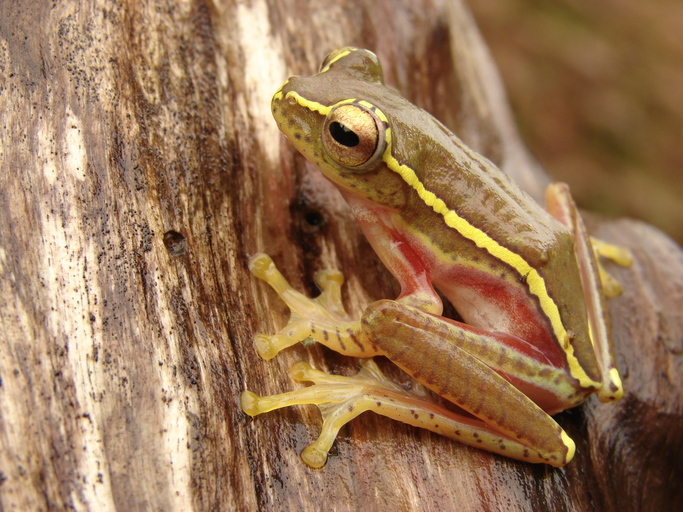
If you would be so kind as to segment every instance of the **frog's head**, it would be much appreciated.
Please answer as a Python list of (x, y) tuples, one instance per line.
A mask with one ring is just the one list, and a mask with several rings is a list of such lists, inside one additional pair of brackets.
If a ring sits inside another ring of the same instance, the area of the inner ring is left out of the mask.
[(399, 176), (387, 169), (384, 157), (390, 155), (391, 141), (390, 121), (377, 104), (386, 101), (387, 94), (396, 94), (385, 86), (381, 65), (377, 57), (371, 51), (348, 47), (336, 50), (326, 57), (318, 74), (310, 77), (291, 77), (275, 94), (272, 101), (272, 111), (279, 128), (302, 154), (339, 188), (388, 206), (399, 207), (405, 202), (405, 185)]

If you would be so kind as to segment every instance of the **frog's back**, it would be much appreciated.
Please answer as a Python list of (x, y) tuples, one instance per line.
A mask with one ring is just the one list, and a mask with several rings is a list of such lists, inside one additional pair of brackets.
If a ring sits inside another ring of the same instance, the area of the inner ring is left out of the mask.
[[(377, 107), (387, 112), (391, 131), (391, 152), (408, 186), (413, 189), (407, 208), (407, 215), (425, 218), (425, 222), (445, 222), (449, 220), (460, 220), (450, 230), (461, 228), (476, 237), (486, 236), (521, 256), (535, 268), (543, 266), (550, 253), (571, 248), (572, 240), (570, 232), (527, 194), (507, 175), (488, 159), (469, 148), (454, 134), (427, 112), (416, 107), (392, 91), (391, 95), (376, 101)], [(443, 203), (441, 212), (435, 211), (434, 201)]]

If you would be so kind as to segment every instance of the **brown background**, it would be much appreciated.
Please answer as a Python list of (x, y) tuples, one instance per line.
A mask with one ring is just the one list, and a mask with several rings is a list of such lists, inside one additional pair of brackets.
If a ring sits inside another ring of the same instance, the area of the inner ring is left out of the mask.
[[(266, 395), (294, 388), (287, 369), (299, 359), (328, 372), (353, 373), (358, 364), (321, 347), (294, 346), (267, 363), (258, 358), (251, 343), (255, 332), (275, 332), (288, 313), (274, 293), (247, 273), (247, 260), (255, 252), (268, 250), (295, 288), (314, 294), (313, 273), (323, 267), (337, 267), (346, 274), (345, 303), (357, 315), (370, 300), (395, 296), (395, 284), (362, 236), (337, 192), (280, 136), (270, 114), (269, 99), (289, 73), (313, 74), (327, 50), (349, 44), (372, 48), (381, 58), (388, 81), (414, 102), (432, 111), (471, 146), (507, 170), (532, 194), (540, 196), (547, 178), (528, 157), (518, 138), (493, 70), (468, 14), (457, 3), (438, 0), (275, 1), (64, 1), (0, 2), (0, 510), (52, 510), (379, 510), (637, 511), (683, 508), (683, 252), (670, 240), (643, 223), (587, 217), (592, 234), (631, 248), (637, 260), (631, 269), (609, 268), (624, 286), (625, 294), (609, 303), (626, 395), (618, 404), (600, 405), (594, 398), (556, 418), (577, 442), (577, 457), (562, 470), (513, 461), (366, 413), (342, 430), (324, 471), (311, 471), (301, 463), (298, 453), (317, 434), (319, 415), (313, 407), (290, 408), (250, 419), (238, 408), (238, 396), (245, 388)], [(512, 21), (540, 31), (544, 25), (530, 11)], [(609, 180), (600, 191), (618, 187)]]
[(500, 69), (510, 101), (524, 139), (533, 153), (553, 177), (571, 183), (573, 193), (581, 204), (590, 210), (639, 218), (661, 228), (683, 244), (683, 4), (676, 0), (646, 2), (574, 0), (547, 2), (531, 0), (468, 0), (469, 5)]

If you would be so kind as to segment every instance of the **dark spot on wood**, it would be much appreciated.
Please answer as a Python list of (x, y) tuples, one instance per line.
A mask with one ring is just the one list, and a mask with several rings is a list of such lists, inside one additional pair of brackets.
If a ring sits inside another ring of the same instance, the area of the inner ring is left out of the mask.
[(322, 213), (315, 211), (304, 214), (304, 219), (308, 226), (315, 227), (319, 227), (323, 225), (325, 221), (325, 219)]
[(176, 231), (170, 230), (165, 233), (163, 237), (163, 242), (169, 254), (173, 257), (181, 256), (187, 252), (187, 242), (184, 236), (180, 233)]

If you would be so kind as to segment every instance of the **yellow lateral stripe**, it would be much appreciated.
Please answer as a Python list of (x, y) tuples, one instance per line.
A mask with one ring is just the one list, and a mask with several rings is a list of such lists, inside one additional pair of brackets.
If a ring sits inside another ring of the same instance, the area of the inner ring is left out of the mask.
[[(501, 261), (513, 267), (527, 282), (530, 292), (538, 298), (540, 306), (550, 322), (555, 335), (566, 354), (571, 375), (578, 380), (582, 387), (600, 387), (601, 383), (594, 381), (586, 374), (578, 360), (574, 355), (574, 351), (560, 317), (559, 309), (548, 293), (544, 280), (538, 272), (519, 255), (499, 244), (485, 233), (461, 217), (432, 192), (426, 189), (413, 169), (399, 162), (391, 153), (392, 143), (392, 132), (386, 116), (371, 103), (360, 100), (363, 105), (372, 109), (387, 126), (385, 134), (386, 148), (382, 157), (389, 169), (396, 173), (415, 191), (425, 204), (441, 215), (447, 225)], [(293, 97), (299, 105), (325, 116), (338, 105), (355, 102), (355, 99), (348, 99), (329, 106), (307, 99), (291, 90), (285, 97)]]
[(319, 113), (324, 116), (327, 116), (330, 111), (334, 108), (340, 105), (357, 102), (355, 98), (352, 98), (340, 101), (337, 103), (330, 106), (326, 106), (320, 103), (310, 100), (308, 100), (300, 95), (294, 91), (289, 91), (286, 96), (286, 98), (292, 97), (300, 105), (311, 110)]
[[(416, 174), (410, 167), (399, 163), (391, 153), (391, 129), (387, 128), (385, 136), (387, 146), (382, 158), (390, 169), (400, 175), (403, 180), (416, 191), (423, 202), (443, 217), (445, 223), (466, 238), (474, 242), (477, 246), (486, 250), (494, 257), (511, 266), (525, 279), (532, 294), (538, 297), (541, 308), (550, 321), (555, 334), (567, 355), (571, 375), (578, 380), (583, 387), (599, 386), (598, 382), (592, 380), (587, 375), (576, 357), (560, 317), (559, 309), (553, 300), (548, 294), (544, 279), (540, 275), (534, 268), (519, 255), (499, 244), (485, 233), (471, 224), (452, 210), (448, 208), (444, 201), (439, 198), (432, 192), (426, 189)], [(374, 111), (379, 115), (379, 110)]]
[(443, 217), (446, 224), (457, 231), (466, 238), (472, 241), (479, 247), (487, 250), (491, 255), (513, 267), (521, 276), (525, 277), (532, 293), (538, 297), (542, 308), (550, 320), (554, 331), (559, 340), (566, 341), (566, 332), (560, 318), (559, 311), (555, 303), (548, 295), (543, 278), (522, 257), (501, 245), (446, 206), (445, 202), (439, 198), (432, 192), (427, 190), (412, 169), (404, 164), (400, 164), (391, 153), (390, 138), (389, 130), (387, 130), (386, 139), (388, 143), (383, 158), (389, 168), (401, 176), (404, 181), (416, 191), (423, 202)]
[(297, 103), (304, 107), (309, 109), (309, 110), (317, 112), (326, 117), (328, 113), (329, 113), (333, 106), (326, 106), (320, 103), (306, 99), (294, 91), (289, 91), (286, 96), (286, 98), (293, 97)]

